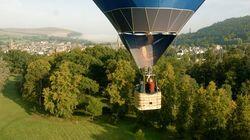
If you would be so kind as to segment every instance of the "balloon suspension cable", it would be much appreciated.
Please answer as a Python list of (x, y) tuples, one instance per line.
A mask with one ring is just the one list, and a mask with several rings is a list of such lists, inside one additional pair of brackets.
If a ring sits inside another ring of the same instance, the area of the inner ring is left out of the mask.
[(146, 81), (148, 81), (148, 79), (155, 76), (153, 73), (153, 71), (152, 67), (146, 67), (148, 68), (144, 68), (142, 69), (143, 73), (144, 76), (147, 77)]

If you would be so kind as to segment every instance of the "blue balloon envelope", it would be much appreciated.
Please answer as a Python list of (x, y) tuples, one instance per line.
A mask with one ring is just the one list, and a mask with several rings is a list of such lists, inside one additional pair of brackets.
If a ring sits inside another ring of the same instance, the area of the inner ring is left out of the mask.
[(184, 26), (192, 16), (204, 2), (206, 0), (93, 0), (96, 4), (106, 16), (112, 24), (119, 34), (120, 37), (125, 46), (130, 52), (139, 68), (145, 68), (152, 67), (158, 60), (166, 50)]

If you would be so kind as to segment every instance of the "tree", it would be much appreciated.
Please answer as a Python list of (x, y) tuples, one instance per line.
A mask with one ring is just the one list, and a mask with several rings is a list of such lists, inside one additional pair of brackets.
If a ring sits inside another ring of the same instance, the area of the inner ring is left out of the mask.
[(92, 48), (86, 48), (85, 53), (89, 55), (93, 56), (98, 59), (102, 61), (103, 62), (107, 61), (107, 60), (115, 58), (116, 52), (114, 49), (106, 47), (100, 46), (96, 46)]
[(195, 98), (192, 116), (193, 120), (192, 125), (192, 131), (194, 135), (194, 138), (198, 139), (202, 138), (211, 139), (216, 139), (221, 138), (221, 135), (224, 135), (225, 130), (227, 125), (227, 121), (230, 115), (232, 108), (233, 108), (231, 98), (232, 97), (228, 96), (227, 90), (223, 88), (217, 89), (215, 82), (211, 82), (205, 90), (203, 87), (199, 89), (197, 94)]
[(249, 100), (250, 98), (250, 81), (247, 80), (246, 82), (242, 83), (241, 90), (241, 95), (246, 96), (248, 96)]
[(75, 62), (70, 62), (68, 66), (71, 74), (72, 74), (73, 78), (75, 76), (80, 76), (81, 78), (81, 80), (77, 88), (78, 88), (80, 92), (77, 96), (78, 96), (78, 100), (81, 105), (82, 102), (82, 98), (85, 98), (86, 95), (96, 95), (98, 93), (99, 89), (99, 84), (95, 81), (89, 78), (87, 73), (86, 74), (86, 69), (82, 65), (74, 63)]
[(77, 104), (78, 104), (77, 95), (80, 92), (77, 87), (78, 87), (80, 83), (82, 78), (81, 75), (72, 75), (70, 72), (69, 66), (71, 62), (64, 62), (59, 68), (59, 69), (54, 72), (51, 76), (50, 79), (51, 85), (43, 91), (45, 109), (55, 116), (64, 117), (70, 117), (72, 114)]
[(178, 112), (177, 117), (176, 124), (176, 128), (180, 136), (185, 136), (190, 129), (192, 124), (192, 114), (193, 110), (194, 98), (196, 94), (197, 88), (198, 87), (196, 81), (189, 76), (187, 75), (184, 75), (180, 81), (180, 84), (178, 85), (179, 93), (179, 97), (178, 102), (180, 103)]
[(216, 55), (214, 54), (212, 50), (208, 50), (210, 51), (206, 52), (205, 57), (206, 61), (203, 63), (199, 64), (199, 63), (194, 65), (191, 69), (189, 69), (188, 73), (191, 77), (195, 78), (198, 83), (203, 85), (208, 86), (209, 82), (212, 81), (216, 81), (214, 82), (218, 83), (217, 77), (221, 77), (219, 74), (219, 76), (217, 75), (217, 71), (221, 69), (218, 68), (218, 59)]
[(204, 88), (200, 88), (197, 92), (198, 92), (196, 96), (195, 97), (193, 109), (192, 116), (193, 120), (192, 122), (192, 126), (191, 130), (194, 138), (197, 139), (201, 139), (204, 134), (205, 128), (205, 120), (207, 108), (206, 103), (206, 90)]
[(94, 55), (91, 55), (87, 54), (83, 51), (79, 49), (74, 49), (67, 53), (62, 53), (57, 55), (55, 59), (55, 64), (60, 64), (64, 62), (64, 61), (68, 61), (76, 64), (81, 66), (81, 72), (87, 75), (91, 74), (92, 67), (96, 65), (102, 65), (102, 62), (98, 59), (95, 58)]
[(111, 60), (108, 65), (107, 68), (107, 75), (109, 82), (109, 84), (107, 88), (106, 89), (106, 94), (108, 95), (109, 103), (113, 106), (117, 106), (113, 109), (119, 110), (119, 107), (123, 106), (121, 105), (126, 105), (127, 107), (132, 106), (133, 106), (133, 98), (132, 98), (134, 86), (135, 75), (135, 71), (134, 69), (128, 61), (121, 60), (117, 62), (115, 60)]
[(213, 52), (207, 53), (206, 61), (204, 63), (200, 64), (196, 64), (187, 72), (194, 78), (195, 78), (198, 83), (206, 86), (208, 85), (210, 81), (214, 81), (219, 87), (224, 86), (222, 85), (227, 84), (231, 86), (232, 93), (234, 98), (232, 99), (236, 99), (237, 95), (237, 94), (241, 94), (240, 92), (241, 84), (246, 81), (250, 78), (250, 65), (249, 60), (250, 60), (248, 56), (244, 54), (244, 51), (239, 49), (240, 48), (235, 48), (231, 49), (228, 49), (226, 53), (224, 53), (223, 58), (221, 62), (218, 62), (218, 54), (217, 56), (212, 53)]
[(233, 111), (233, 112), (229, 119), (227, 128), (229, 137), (227, 138), (233, 140), (237, 139), (240, 140), (245, 140), (250, 139), (250, 127), (249, 110), (250, 112), (249, 105), (249, 100), (247, 96), (238, 96), (236, 102), (236, 107)]
[[(103, 61), (102, 63), (101, 59), (102, 57), (101, 56), (105, 57), (104, 53), (103, 51), (104, 54), (100, 54), (102, 53), (101, 51), (106, 49), (104, 48), (102, 48), (104, 49), (93, 47), (95, 48), (89, 48), (83, 51), (79, 49), (75, 49), (71, 51), (68, 53), (62, 54), (57, 57), (56, 57), (55, 61), (57, 61), (54, 63), (58, 64), (62, 63), (64, 61), (69, 61), (75, 63), (73, 64), (77, 64), (70, 70), (75, 70), (82, 74), (83, 75), (98, 82), (98, 84), (102, 86), (106, 86), (107, 82)], [(107, 51), (110, 49), (106, 50)]]
[(4, 84), (6, 81), (10, 73), (8, 66), (8, 65), (5, 61), (4, 62), (0, 56), (0, 91), (1, 91), (4, 85)]
[(39, 59), (35, 61), (30, 63), (26, 71), (27, 71), (25, 77), (25, 81), (23, 85), (23, 89), (22, 96), (27, 100), (35, 103), (39, 103), (39, 105), (42, 105), (42, 96), (43, 88), (47, 86), (48, 84), (48, 78), (51, 67), (50, 63), (45, 59)]
[(162, 93), (162, 104), (161, 115), (162, 121), (161, 123), (163, 127), (166, 127), (168, 125), (173, 125), (174, 121), (175, 123), (177, 113), (178, 105), (177, 101), (178, 97), (178, 92), (177, 87), (175, 74), (173, 66), (169, 63), (166, 65), (165, 66), (165, 70), (161, 72), (161, 74), (157, 77), (160, 77), (159, 81), (159, 85), (161, 89)]
[(99, 89), (99, 84), (95, 81), (87, 77), (85, 77), (83, 76), (79, 85), (79, 90), (82, 91), (80, 92), (85, 94), (88, 95), (96, 95), (94, 94), (98, 93)]
[(110, 104), (116, 104), (120, 105), (120, 106), (125, 104), (125, 99), (121, 97), (123, 96), (120, 95), (120, 91), (119, 88), (115, 85), (110, 85), (106, 90), (107, 94), (108, 93), (110, 100), (110, 102), (109, 100)]
[(7, 62), (9, 63), (11, 72), (22, 74), (24, 74), (25, 70), (30, 62), (32, 62), (35, 58), (36, 60), (36, 56), (34, 55), (32, 55), (26, 52), (24, 52), (17, 50), (10, 50), (9, 52), (4, 55), (3, 59)]

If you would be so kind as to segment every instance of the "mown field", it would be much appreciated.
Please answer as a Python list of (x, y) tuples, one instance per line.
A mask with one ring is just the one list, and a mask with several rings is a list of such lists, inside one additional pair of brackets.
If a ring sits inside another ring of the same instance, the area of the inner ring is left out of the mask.
[[(35, 108), (31, 105), (26, 103), (22, 100), (17, 88), (17, 78), (12, 76), (6, 84), (5, 88), (0, 94), (0, 140), (40, 140), (70, 140), (68, 139), (81, 140), (97, 139), (106, 140), (128, 140), (134, 139), (134, 133), (132, 132), (134, 124), (130, 122), (123, 122), (115, 126), (106, 123), (98, 122), (93, 122), (87, 117), (79, 116), (68, 120), (51, 117), (41, 114), (33, 113)], [(160, 133), (154, 132), (146, 129), (145, 133), (147, 139), (160, 139)]]

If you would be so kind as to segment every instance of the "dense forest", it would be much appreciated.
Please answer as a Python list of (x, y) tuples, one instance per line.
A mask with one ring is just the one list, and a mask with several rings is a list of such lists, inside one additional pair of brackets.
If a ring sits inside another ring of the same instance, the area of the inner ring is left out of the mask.
[(173, 54), (167, 54), (163, 56), (154, 68), (155, 73), (157, 74), (159, 86), (162, 92), (162, 110), (140, 112), (134, 106), (134, 90), (139, 81), (141, 74), (140, 70), (136, 66), (129, 53), (123, 49), (116, 50), (100, 46), (92, 48), (88, 48), (84, 50), (76, 49), (66, 53), (58, 53), (51, 56), (39, 56), (31, 55), (25, 52), (17, 51), (11, 51), (5, 54), (1, 54), (2, 60), (4, 64), (8, 63), (11, 72), (22, 75), (22, 80), (19, 85), (22, 96), (27, 102), (33, 103), (36, 108), (44, 113), (63, 118), (69, 118), (75, 115), (91, 116), (93, 120), (106, 118), (106, 121), (115, 124), (121, 120), (128, 117), (136, 124), (135, 128), (136, 136), (140, 139), (144, 138), (143, 128), (153, 128), (168, 134), (168, 139), (240, 139), (245, 140), (250, 138), (250, 111), (249, 107), (250, 79), (250, 48), (242, 46), (238, 47), (228, 47), (222, 56), (211, 48), (204, 56), (205, 61), (198, 62), (192, 61), (192, 55), (186, 55), (180, 58)]
[(250, 16), (244, 16), (246, 17), (234, 18), (228, 19), (222, 22), (216, 23), (211, 26), (201, 29), (194, 33), (183, 34), (179, 36), (177, 40), (176, 41), (176, 45), (196, 45), (205, 47), (211, 45), (209, 44), (229, 45), (239, 45), (243, 43), (250, 43)]

